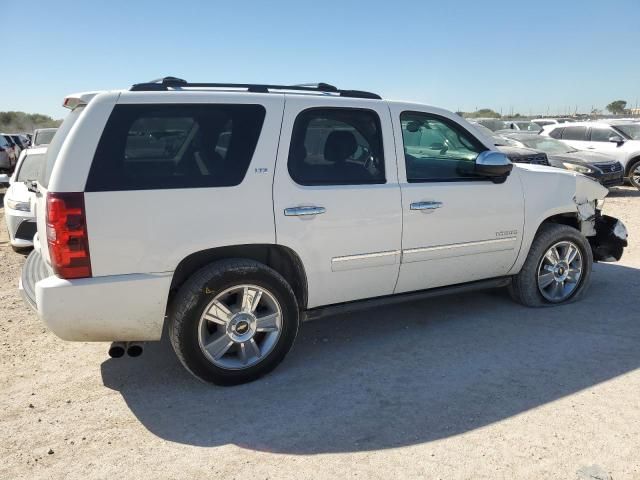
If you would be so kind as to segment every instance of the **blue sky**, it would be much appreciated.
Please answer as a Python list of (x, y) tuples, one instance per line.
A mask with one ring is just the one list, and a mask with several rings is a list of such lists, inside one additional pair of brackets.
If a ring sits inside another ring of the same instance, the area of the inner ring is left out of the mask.
[(119, 88), (169, 74), (193, 81), (213, 81), (275, 83), (329, 82), (343, 88), (372, 90), (388, 98), (420, 101), (454, 110), (488, 107), (507, 113), (557, 113), (603, 107), (612, 100), (622, 98), (633, 104), (640, 100), (640, 0), (572, 0), (500, 1), (496, 0), (420, 1), (249, 1), (108, 1), (34, 1), (0, 0), (5, 17), (13, 15), (13, 36), (1, 36), (6, 55), (0, 80), (0, 110), (19, 110), (49, 114), (59, 119), (66, 113), (60, 105), (66, 92)]

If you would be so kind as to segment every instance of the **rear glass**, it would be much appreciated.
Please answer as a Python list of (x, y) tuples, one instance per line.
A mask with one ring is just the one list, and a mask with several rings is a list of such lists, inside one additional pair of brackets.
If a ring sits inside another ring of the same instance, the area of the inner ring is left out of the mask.
[(46, 145), (50, 144), (57, 130), (53, 129), (51, 130), (37, 131), (34, 138), (33, 145), (36, 146), (42, 145)]
[(110, 191), (234, 186), (242, 182), (254, 153), (265, 117), (265, 108), (260, 105), (207, 105), (199, 104), (155, 105), (117, 105), (108, 121), (97, 148), (86, 185), (86, 191)]
[(43, 166), (44, 168), (45, 152), (40, 154), (27, 154), (23, 160), (19, 170), (16, 176), (16, 181), (20, 182), (36, 180), (41, 177)]

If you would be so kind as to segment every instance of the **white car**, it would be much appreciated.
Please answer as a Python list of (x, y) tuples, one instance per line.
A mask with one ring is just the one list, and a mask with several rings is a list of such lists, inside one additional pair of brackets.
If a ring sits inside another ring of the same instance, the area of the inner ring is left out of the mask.
[(603, 153), (620, 162), (625, 170), (625, 176), (633, 186), (640, 189), (640, 123), (630, 121), (626, 123), (614, 122), (579, 122), (545, 126), (540, 134), (561, 140), (579, 150), (593, 151)]
[(77, 94), (64, 99), (71, 111), (48, 148), (45, 171), (36, 187), (38, 232), (34, 249), (24, 265), (20, 286), (25, 299), (54, 333), (69, 341), (113, 341), (111, 355), (140, 354), (140, 341), (159, 340), (166, 322), (172, 346), (185, 368), (202, 380), (224, 385), (251, 381), (275, 368), (292, 346), (303, 318), (445, 293), (463, 296), (467, 290), (507, 285), (515, 301), (531, 307), (559, 305), (581, 298), (589, 283), (593, 261), (616, 261), (627, 244), (624, 225), (600, 212), (607, 189), (583, 175), (544, 166), (512, 164), (491, 142), (455, 113), (421, 104), (387, 101), (372, 93), (338, 89), (330, 85), (298, 86), (195, 84), (171, 77), (133, 86), (130, 90)]
[(36, 232), (36, 225), (34, 209), (34, 194), (29, 191), (25, 182), (33, 181), (38, 179), (44, 165), (44, 159), (46, 152), (46, 148), (31, 148), (23, 151), (12, 176), (9, 180), (9, 186), (4, 196), (4, 215), (10, 238), (10, 243), (15, 250), (20, 250), (33, 247), (33, 238)]

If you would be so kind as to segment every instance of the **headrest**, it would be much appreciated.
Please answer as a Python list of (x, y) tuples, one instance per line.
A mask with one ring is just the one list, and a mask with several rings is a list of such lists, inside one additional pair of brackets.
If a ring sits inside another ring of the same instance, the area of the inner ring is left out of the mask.
[(324, 153), (325, 159), (332, 163), (339, 162), (343, 162), (354, 154), (358, 147), (356, 139), (353, 133), (349, 131), (333, 131), (328, 136), (325, 144)]

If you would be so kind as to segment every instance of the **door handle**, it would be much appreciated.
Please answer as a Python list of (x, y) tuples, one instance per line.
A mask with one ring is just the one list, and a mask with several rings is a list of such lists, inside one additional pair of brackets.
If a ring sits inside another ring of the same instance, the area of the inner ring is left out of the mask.
[(326, 212), (326, 210), (324, 207), (312, 206), (302, 206), (300, 207), (296, 207), (286, 208), (284, 211), (285, 216), (306, 216), (322, 214)]
[(423, 211), (425, 213), (432, 213), (433, 211), (442, 207), (444, 203), (437, 201), (424, 201), (420, 202), (410, 203), (410, 209), (413, 210)]

